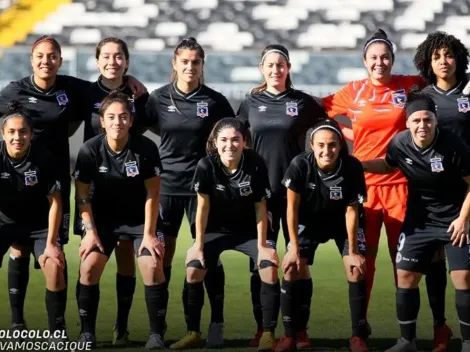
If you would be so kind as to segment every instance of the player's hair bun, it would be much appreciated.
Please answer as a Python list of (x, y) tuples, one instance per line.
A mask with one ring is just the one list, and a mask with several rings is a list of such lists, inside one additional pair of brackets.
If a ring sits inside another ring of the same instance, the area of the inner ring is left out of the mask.
[(183, 39), (182, 42), (197, 42), (197, 40), (193, 37), (187, 37)]
[(385, 31), (379, 28), (374, 34), (372, 38), (377, 39), (388, 39), (388, 37)]
[(26, 109), (19, 101), (15, 100), (12, 100), (8, 102), (7, 106), (8, 114), (19, 114), (23, 116), (27, 117), (28, 114)]

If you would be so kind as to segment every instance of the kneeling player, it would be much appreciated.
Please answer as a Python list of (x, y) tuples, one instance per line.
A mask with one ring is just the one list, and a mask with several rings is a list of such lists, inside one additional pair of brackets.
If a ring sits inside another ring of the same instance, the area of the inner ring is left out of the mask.
[(194, 245), (188, 250), (186, 260), (187, 269), (186, 276), (188, 291), (185, 300), (187, 314), (186, 318), (188, 334), (170, 347), (174, 349), (189, 349), (199, 347), (202, 342), (200, 335), (200, 322), (204, 295), (203, 282), (206, 271), (215, 267), (222, 252), (229, 250), (235, 250), (244, 253), (258, 263), (260, 276), (262, 281), (261, 298), (263, 309), (263, 331), (258, 350), (271, 351), (274, 346), (274, 331), (277, 321), (279, 309), (279, 282), (277, 272), (278, 258), (274, 247), (267, 244), (267, 219), (266, 200), (271, 194), (266, 165), (263, 159), (253, 150), (245, 149), (247, 132), (246, 128), (241, 121), (230, 118), (224, 118), (215, 125), (208, 139), (207, 146), (208, 156), (200, 160), (197, 166), (193, 183), (198, 198), (196, 218), (196, 239)]
[[(76, 200), (86, 233), (81, 242), (79, 253), (81, 258), (80, 271), (80, 285), (78, 304), (81, 323), (81, 333), (78, 342), (90, 342), (95, 345), (95, 328), (100, 291), (99, 282), (105, 266), (119, 239), (125, 236), (132, 240), (145, 286), (145, 296), (150, 324), (150, 335), (145, 348), (156, 349), (165, 348), (162, 340), (168, 295), (162, 264), (164, 249), (163, 242), (156, 237), (156, 222), (159, 204), (159, 189), (161, 165), (157, 146), (145, 136), (129, 136), (129, 129), (132, 125), (132, 111), (127, 95), (113, 92), (103, 100), (100, 109), (100, 122), (106, 133), (95, 137), (86, 142), (80, 149), (74, 174), (76, 181)], [(93, 182), (94, 191), (90, 200), (89, 188)]]
[(12, 101), (9, 105), (9, 114), (3, 119), (2, 126), (3, 140), (0, 144), (0, 254), (2, 259), (10, 246), (16, 249), (31, 249), (39, 263), (44, 273), (46, 281), (46, 305), (50, 331), (65, 330), (66, 286), (64, 277), (65, 261), (64, 255), (58, 243), (58, 235), (62, 212), (62, 204), (60, 192), (60, 184), (57, 180), (55, 170), (56, 166), (47, 151), (37, 144), (31, 143), (32, 135), (32, 123), (25, 109), (17, 102)]
[(304, 293), (296, 289), (298, 280), (306, 280), (310, 278), (308, 266), (313, 264), (314, 255), (319, 245), (333, 238), (343, 258), (347, 275), (352, 324), (352, 336), (350, 340), (350, 349), (354, 352), (368, 351), (364, 341), (367, 336), (367, 330), (365, 321), (366, 307), (366, 287), (364, 279), (365, 246), (363, 229), (359, 229), (360, 208), (366, 194), (366, 188), (363, 170), (359, 161), (348, 153), (348, 149), (337, 121), (325, 120), (317, 123), (311, 133), (310, 142), (313, 152), (304, 152), (295, 157), (287, 170), (282, 182), (287, 188), (287, 217), (290, 241), (288, 251), (283, 260), (283, 269), (284, 275), (281, 292), (281, 307), (285, 332), (276, 347), (277, 352), (296, 350), (295, 337), (298, 324), (299, 308), (296, 304)]
[(432, 99), (419, 92), (411, 91), (408, 96), (406, 111), (408, 129), (395, 136), (388, 146), (386, 158), (363, 162), (364, 170), (375, 173), (389, 173), (399, 168), (408, 180), (409, 188), (408, 203), (405, 221), (399, 241), (396, 261), (397, 265), (398, 287), (396, 295), (397, 314), (402, 336), (389, 352), (416, 351), (416, 323), (420, 304), (419, 281), (431, 262), (433, 255), (440, 246), (444, 245), (454, 286), (456, 290), (456, 306), (459, 319), (462, 339), (462, 351), (470, 352), (470, 264), (468, 236), (468, 227), (470, 216), (470, 150), (459, 137), (451, 132), (437, 128), (436, 107)]

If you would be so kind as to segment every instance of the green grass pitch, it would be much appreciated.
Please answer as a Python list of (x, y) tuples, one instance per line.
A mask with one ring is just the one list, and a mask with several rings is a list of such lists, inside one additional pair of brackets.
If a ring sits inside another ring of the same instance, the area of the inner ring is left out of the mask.
[[(348, 288), (341, 259), (333, 241), (318, 248), (315, 265), (311, 269), (314, 285), (309, 333), (315, 347), (315, 351), (324, 351), (347, 350), (350, 331), (350, 319), (348, 299)], [(225, 335), (227, 351), (251, 350), (245, 347), (255, 331), (255, 325), (252, 313), (249, 284), (248, 258), (241, 254), (232, 251), (223, 253), (222, 259), (226, 272), (225, 301)], [(139, 274), (129, 324), (132, 346), (127, 348), (113, 348), (110, 343), (112, 339), (112, 328), (116, 314), (115, 273), (116, 268), (114, 255), (108, 264), (101, 281), (101, 297), (97, 325), (97, 339), (101, 351), (142, 351), (148, 332), (148, 323), (143, 291), (143, 284)], [(369, 312), (369, 320), (374, 331), (368, 343), (370, 350), (382, 351), (393, 344), (399, 333), (395, 311), (395, 297), (391, 265), (388, 254), (385, 236), (383, 235), (378, 259), (374, 290)], [(191, 243), (188, 228), (185, 223), (180, 232), (177, 251), (174, 259), (167, 319), (168, 323), (167, 342), (175, 341), (186, 333), (181, 301), (181, 291), (184, 274), (184, 256)], [(30, 281), (27, 294), (25, 312), (29, 329), (44, 329), (48, 326), (44, 300), (45, 287), (42, 272), (31, 269)], [(69, 337), (74, 340), (79, 333), (77, 306), (75, 298), (75, 286), (78, 270), (78, 252), (79, 240), (77, 236), (71, 236), (71, 241), (66, 247), (69, 269), (68, 307), (66, 315)], [(421, 287), (421, 308), (418, 326), (419, 346), (421, 350), (430, 350), (432, 345), (432, 321), (423, 279)], [(1, 314), (0, 329), (8, 329), (10, 325), (10, 318), (7, 287), (7, 254), (0, 272), (0, 310)], [(447, 319), (456, 336), (460, 336), (458, 321), (455, 311), (452, 285), (449, 278), (447, 294)], [(209, 303), (206, 296), (202, 322), (202, 333), (205, 338), (209, 319)], [(278, 245), (280, 256), (284, 253), (284, 242), (282, 239)], [(454, 338), (452, 350), (458, 351), (460, 344), (458, 340)], [(275, 336), (281, 336), (282, 326), (280, 322)]]

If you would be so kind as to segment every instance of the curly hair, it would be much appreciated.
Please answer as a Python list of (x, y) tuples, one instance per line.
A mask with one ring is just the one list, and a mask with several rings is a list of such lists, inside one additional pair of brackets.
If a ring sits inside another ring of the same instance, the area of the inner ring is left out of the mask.
[(467, 80), (466, 72), (469, 62), (468, 57), (470, 56), (468, 50), (462, 42), (454, 36), (441, 31), (437, 31), (428, 35), (426, 39), (418, 46), (414, 59), (414, 63), (421, 76), (429, 83), (436, 84), (437, 79), (431, 66), (433, 54), (443, 48), (450, 50), (456, 60), (456, 77), (458, 81), (466, 82)]

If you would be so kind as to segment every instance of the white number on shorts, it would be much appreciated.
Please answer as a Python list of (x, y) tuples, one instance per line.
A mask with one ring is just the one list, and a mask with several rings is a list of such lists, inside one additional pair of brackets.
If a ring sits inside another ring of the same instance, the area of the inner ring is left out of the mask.
[(406, 237), (405, 233), (401, 233), (399, 237), (398, 244), (398, 251), (401, 251), (403, 248), (405, 243)]

